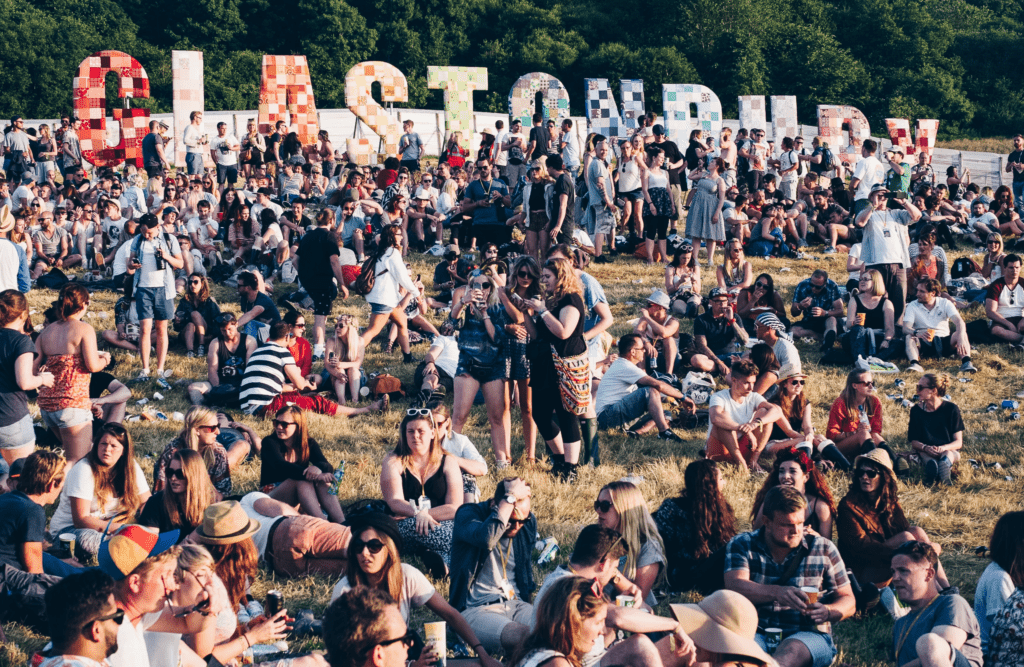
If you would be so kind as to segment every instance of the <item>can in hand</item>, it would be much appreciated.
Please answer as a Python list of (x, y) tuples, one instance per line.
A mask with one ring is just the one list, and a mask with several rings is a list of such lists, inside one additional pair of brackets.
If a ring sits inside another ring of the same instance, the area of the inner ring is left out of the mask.
[(267, 618), (271, 618), (281, 611), (284, 607), (283, 594), (277, 590), (272, 590), (267, 593), (264, 606), (265, 610), (265, 615)]

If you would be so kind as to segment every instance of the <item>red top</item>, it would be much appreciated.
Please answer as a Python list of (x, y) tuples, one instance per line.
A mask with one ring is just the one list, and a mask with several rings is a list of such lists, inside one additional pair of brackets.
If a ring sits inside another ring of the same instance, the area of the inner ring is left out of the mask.
[[(843, 435), (856, 432), (859, 426), (860, 416), (858, 410), (849, 411), (844, 398), (838, 397), (830, 409), (826, 434), (827, 438), (835, 440)], [(880, 401), (877, 397), (872, 395), (867, 397), (865, 402), (869, 412), (869, 421), (871, 433), (882, 434), (882, 413)]]
[(292, 355), (303, 377), (307, 376), (311, 373), (312, 359), (312, 347), (308, 340), (299, 336), (292, 345), (288, 349)]

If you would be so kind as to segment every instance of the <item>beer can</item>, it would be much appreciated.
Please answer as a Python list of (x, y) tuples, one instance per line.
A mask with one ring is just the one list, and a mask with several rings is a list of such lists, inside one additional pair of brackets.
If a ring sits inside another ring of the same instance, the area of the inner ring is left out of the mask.
[(766, 644), (766, 648), (769, 653), (773, 653), (781, 642), (782, 636), (782, 628), (765, 628)]
[(1015, 421), (1020, 419), (1020, 414), (1017, 412), (1012, 412), (1009, 419)]
[(630, 595), (617, 595), (615, 599), (616, 606), (621, 607), (635, 607), (636, 601), (634, 596)]
[(277, 590), (272, 590), (267, 593), (264, 606), (265, 610), (265, 614), (267, 618), (271, 618), (284, 608), (284, 603), (283, 594)]
[(1015, 410), (1019, 408), (1019, 402), (1015, 400), (1010, 399), (1006, 399), (1001, 402), (1001, 407), (1004, 409), (1013, 409)]
[(905, 382), (903, 379), (897, 378), (893, 383), (895, 387), (901, 388), (905, 386)]
[(149, 401), (149, 399), (144, 397), (145, 398), (139, 399), (136, 403), (137, 405), (142, 406), (146, 405)]

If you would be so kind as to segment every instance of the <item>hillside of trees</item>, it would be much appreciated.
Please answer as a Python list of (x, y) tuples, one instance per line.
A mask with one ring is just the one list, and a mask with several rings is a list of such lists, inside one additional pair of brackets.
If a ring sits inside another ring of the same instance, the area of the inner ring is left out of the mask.
[(718, 92), (727, 117), (735, 117), (737, 94), (796, 94), (802, 123), (815, 124), (815, 104), (851, 104), (863, 110), (876, 128), (885, 117), (940, 118), (940, 138), (1008, 135), (1024, 129), (1024, 78), (1017, 66), (1024, 61), (1024, 0), (555, 0), (181, 0), (168, 4), (139, 0), (0, 0), (0, 114), (46, 119), (71, 110), (71, 81), (81, 60), (99, 49), (118, 49), (137, 57), (151, 77), (152, 100), (132, 102), (162, 112), (171, 110), (171, 49), (202, 50), (205, 61), (206, 110), (256, 108), (262, 54), (306, 54), (319, 109), (344, 106), (344, 75), (354, 63), (371, 59), (388, 61), (402, 70), (410, 81), (409, 107), (442, 108), (441, 92), (426, 89), (426, 66), (450, 64), (488, 67), (490, 90), (474, 94), (477, 110), (506, 112), (508, 90), (521, 74), (540, 70), (558, 77), (569, 89), (573, 115), (582, 115), (584, 78), (607, 77), (616, 91), (619, 77), (644, 79), (648, 108), (660, 112), (661, 83), (703, 83)]

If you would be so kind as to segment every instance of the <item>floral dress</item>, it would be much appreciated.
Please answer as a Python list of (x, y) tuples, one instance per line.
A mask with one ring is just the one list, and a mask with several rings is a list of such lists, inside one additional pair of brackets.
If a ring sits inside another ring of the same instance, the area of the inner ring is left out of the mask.
[(993, 620), (989, 635), (988, 648), (984, 657), (984, 666), (989, 667), (1018, 667), (1024, 664), (1024, 591), (1018, 588), (1008, 599), (1002, 609)]

